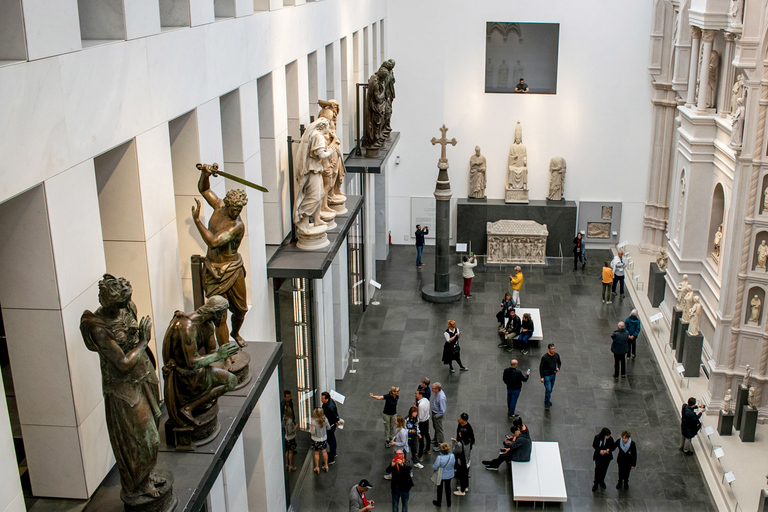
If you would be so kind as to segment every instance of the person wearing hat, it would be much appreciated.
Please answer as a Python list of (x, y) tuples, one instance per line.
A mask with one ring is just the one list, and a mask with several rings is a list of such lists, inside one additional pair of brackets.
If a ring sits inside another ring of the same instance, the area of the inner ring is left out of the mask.
[(366, 498), (365, 493), (373, 487), (367, 479), (362, 479), (359, 483), (351, 488), (349, 503), (349, 512), (368, 512), (374, 509), (374, 501)]

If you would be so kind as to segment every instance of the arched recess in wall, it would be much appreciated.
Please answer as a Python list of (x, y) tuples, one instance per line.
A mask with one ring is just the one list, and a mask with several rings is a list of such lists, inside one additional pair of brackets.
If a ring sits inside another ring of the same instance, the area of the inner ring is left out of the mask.
[(768, 268), (768, 231), (758, 231), (755, 237), (753, 252), (752, 264), (751, 269), (757, 272), (766, 272)]
[[(707, 250), (708, 257), (713, 259), (716, 264), (716, 268), (719, 268), (720, 256), (722, 249), (721, 245), (723, 236), (723, 233), (718, 234), (719, 228), (723, 225), (724, 219), (725, 198), (722, 184), (718, 183), (715, 187), (712, 198), (709, 231)], [(716, 242), (718, 247), (715, 247)]]
[(758, 326), (762, 325), (764, 315), (765, 303), (765, 290), (760, 287), (754, 286), (749, 289), (747, 299), (745, 302), (745, 321), (747, 325)]

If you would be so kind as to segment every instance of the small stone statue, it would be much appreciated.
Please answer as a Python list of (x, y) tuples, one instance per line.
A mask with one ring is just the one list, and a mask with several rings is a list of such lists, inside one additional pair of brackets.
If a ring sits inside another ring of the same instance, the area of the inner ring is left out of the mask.
[(369, 78), (364, 113), (364, 132), (362, 140), (362, 144), (366, 151), (366, 156), (373, 157), (378, 156), (380, 150), (384, 144), (384, 131), (386, 120), (387, 103), (386, 94), (386, 81), (389, 73), (386, 68), (382, 67)]
[(239, 333), (248, 309), (245, 277), (246, 273), (243, 260), (238, 250), (245, 234), (245, 227), (240, 215), (248, 200), (245, 191), (238, 189), (229, 190), (222, 201), (210, 188), (210, 176), (217, 176), (218, 164), (197, 164), (197, 168), (201, 171), (198, 187), (200, 193), (214, 210), (207, 227), (200, 221), (201, 205), (197, 198), (192, 209), (193, 220), (201, 236), (208, 247), (204, 265), (203, 282), (206, 297), (217, 295), (225, 297), (229, 303), (229, 308), (232, 313), (231, 332), (228, 328), (225, 315), (217, 327), (217, 335), (220, 345), (225, 344), (231, 335), (241, 347), (246, 345)]
[(757, 249), (757, 259), (756, 268), (766, 269), (768, 265), (768, 245), (766, 244), (766, 240), (763, 240)]
[(737, 99), (743, 98), (743, 94), (744, 82), (745, 77), (743, 73), (739, 75), (739, 76), (732, 88), (732, 93), (730, 101), (731, 111), (733, 113), (735, 113), (738, 107)]
[(688, 312), (689, 320), (688, 334), (692, 336), (696, 336), (700, 334), (700, 326), (702, 310), (702, 307), (700, 303), (700, 296), (694, 296), (692, 305)]
[(742, 98), (737, 98), (737, 107), (732, 115), (732, 128), (730, 146), (733, 147), (742, 147), (744, 124), (744, 118), (745, 110)]
[(566, 162), (564, 158), (560, 157), (555, 157), (551, 159), (549, 168), (550, 174), (549, 192), (547, 196), (548, 200), (556, 201), (563, 200), (564, 190), (564, 179), (566, 172)]
[(741, 384), (744, 388), (749, 388), (749, 381), (751, 376), (752, 370), (749, 364), (748, 363), (745, 367), (745, 372), (743, 380)]
[(165, 401), (170, 419), (165, 428), (177, 431), (192, 430), (182, 443), (177, 433), (175, 445), (190, 445), (212, 436), (218, 431), (218, 397), (235, 388), (238, 383), (237, 377), (228, 371), (211, 365), (234, 355), (240, 349), (236, 343), (227, 343), (217, 348), (216, 335), (216, 325), (227, 315), (228, 301), (220, 296), (212, 296), (195, 312), (188, 314), (177, 310), (167, 329), (163, 342), (163, 371), (165, 386)]
[(668, 264), (668, 255), (666, 249), (661, 246), (659, 254), (656, 260), (657, 265), (660, 271), (665, 272)]
[(708, 70), (708, 80), (706, 90), (705, 104), (707, 108), (714, 108), (716, 99), (715, 92), (716, 92), (719, 67), (719, 53), (712, 48), (710, 56), (710, 60)]
[(487, 162), (485, 157), (481, 155), (481, 148), (477, 145), (475, 148), (475, 153), (470, 160), (470, 174), (469, 197), (481, 199), (485, 197)]
[(756, 294), (750, 302), (750, 315), (748, 323), (753, 323), (758, 324), (760, 315), (761, 304), (761, 300), (757, 294)]
[(730, 412), (731, 403), (732, 399), (732, 393), (730, 388), (728, 388), (725, 393), (723, 400), (723, 406), (722, 408), (723, 414), (729, 414)]
[(756, 409), (757, 407), (757, 401), (755, 395), (755, 386), (754, 388), (753, 386), (749, 388), (748, 395), (748, 404), (751, 410), (752, 409)]
[(694, 299), (694, 295), (692, 286), (688, 285), (688, 291), (684, 298), (683, 313), (682, 318), (683, 322), (687, 323), (690, 322), (690, 312), (693, 307)]
[(683, 312), (685, 317), (686, 303), (686, 297), (690, 292), (692, 296), (692, 285), (686, 284), (684, 288), (680, 289), (678, 293), (676, 309), (679, 311)]
[(107, 427), (122, 486), (120, 494), (127, 510), (137, 511), (148, 510), (162, 512), (173, 510), (178, 501), (172, 491), (173, 475), (169, 470), (156, 468), (158, 449), (160, 441), (156, 423), (160, 417), (158, 381), (152, 362), (154, 358), (148, 347), (151, 331), (151, 319), (145, 316), (138, 322), (136, 306), (131, 299), (132, 287), (126, 279), (105, 274), (98, 284), (100, 307), (93, 313), (87, 310), (82, 314), (80, 328), (86, 348), (99, 354)]
[(722, 240), (722, 224), (718, 227), (718, 231), (715, 233), (714, 240), (714, 249), (712, 253), (712, 256), (715, 262), (719, 262), (721, 244)]
[(293, 215), (298, 239), (297, 247), (304, 250), (314, 250), (326, 247), (329, 243), (326, 233), (328, 226), (319, 214), (322, 203), (324, 192), (323, 180), (324, 160), (333, 155), (333, 150), (327, 150), (325, 137), (329, 131), (330, 121), (324, 117), (320, 117), (311, 124), (304, 133), (296, 153), (296, 164), (294, 176), (296, 183), (296, 193), (295, 208)]

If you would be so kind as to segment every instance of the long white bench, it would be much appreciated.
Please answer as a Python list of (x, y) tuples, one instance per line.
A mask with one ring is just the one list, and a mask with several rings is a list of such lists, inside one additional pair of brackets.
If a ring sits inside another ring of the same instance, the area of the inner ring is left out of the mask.
[(541, 442), (537, 441), (532, 443), (531, 461), (527, 462), (512, 462), (510, 465), (512, 473), (514, 501), (553, 502), (567, 502), (567, 494), (558, 442)]

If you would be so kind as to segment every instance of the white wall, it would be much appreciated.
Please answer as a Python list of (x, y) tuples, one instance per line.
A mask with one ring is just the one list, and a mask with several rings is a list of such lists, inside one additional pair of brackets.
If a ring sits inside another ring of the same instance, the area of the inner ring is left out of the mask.
[[(528, 158), (530, 199), (546, 199), (550, 158), (561, 155), (568, 162), (564, 196), (569, 200), (606, 200), (623, 202), (621, 239), (639, 243), (642, 231), (642, 217), (649, 160), (649, 132), (651, 125), (651, 91), (647, 63), (652, 2), (558, 1), (544, 2), (510, 2), (506, 0), (471, 2), (456, 0), (389, 0), (387, 11), (387, 57), (396, 60), (397, 95), (393, 108), (392, 127), (402, 135), (394, 155), (401, 155), (401, 162), (388, 177), (389, 199), (389, 225), (394, 243), (413, 243), (410, 216), (410, 196), (432, 197), (440, 149), (429, 144), (432, 137), (440, 137), (439, 128), (444, 122), (459, 144), (447, 148), (453, 197), (467, 197), (469, 160), (477, 144), (488, 162), (486, 195), (490, 198), (503, 198), (507, 155), (513, 139), (516, 120), (521, 121)], [(535, 22), (560, 23), (558, 95), (484, 94), (486, 21)]]

